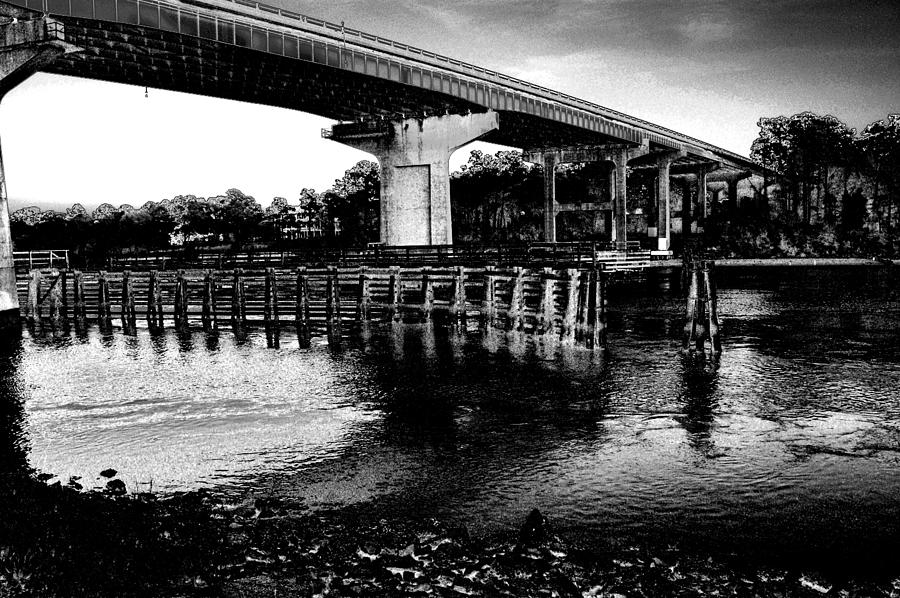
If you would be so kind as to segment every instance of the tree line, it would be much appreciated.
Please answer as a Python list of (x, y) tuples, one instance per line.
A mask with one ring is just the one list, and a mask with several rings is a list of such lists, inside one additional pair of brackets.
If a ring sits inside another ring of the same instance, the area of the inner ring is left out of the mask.
[[(763, 175), (753, 177), (741, 188), (744, 198), (738, 206), (712, 205), (704, 242), (724, 255), (827, 255), (894, 254), (899, 248), (896, 232), (900, 200), (900, 114), (871, 123), (858, 133), (834, 116), (807, 113), (759, 119), (759, 135), (751, 147), (751, 158), (765, 169)], [(316, 244), (357, 246), (378, 240), (379, 200), (379, 171), (376, 163), (361, 160), (324, 192), (303, 188), (294, 202), (278, 197), (265, 209), (253, 198), (234, 188), (217, 197), (178, 196), (138, 207), (103, 204), (90, 213), (77, 203), (62, 213), (26, 207), (11, 214), (16, 249), (67, 248), (93, 262), (115, 251), (168, 248), (174, 245), (243, 246), (251, 242), (277, 248)], [(512, 242), (541, 240), (543, 229), (543, 169), (524, 161), (520, 151), (501, 151), (494, 154), (472, 151), (466, 164), (451, 175), (452, 216), (456, 243)], [(557, 199), (562, 203), (609, 202), (608, 164), (563, 164), (557, 171)], [(598, 213), (571, 212), (558, 215), (558, 240), (602, 240), (609, 234)], [(629, 175), (628, 206), (632, 223), (653, 212), (653, 180), (635, 171)], [(672, 185), (674, 215), (689, 184)]]

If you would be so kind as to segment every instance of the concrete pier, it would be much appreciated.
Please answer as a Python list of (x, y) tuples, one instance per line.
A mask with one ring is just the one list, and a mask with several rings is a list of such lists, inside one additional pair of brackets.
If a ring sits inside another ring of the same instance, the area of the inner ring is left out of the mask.
[(499, 128), (498, 113), (489, 111), (484, 113), (410, 118), (394, 122), (371, 122), (334, 125), (328, 138), (374, 155), (380, 163), (380, 241), (386, 245), (430, 245), (453, 244), (450, 195), (449, 158), (456, 149)]

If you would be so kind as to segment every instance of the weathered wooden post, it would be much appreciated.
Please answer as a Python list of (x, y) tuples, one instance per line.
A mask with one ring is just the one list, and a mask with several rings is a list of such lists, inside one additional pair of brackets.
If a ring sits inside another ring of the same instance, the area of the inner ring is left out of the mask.
[(389, 289), (389, 310), (392, 321), (400, 321), (402, 318), (401, 310), (402, 294), (402, 287), (401, 270), (399, 266), (394, 266), (390, 268)]
[(111, 310), (109, 296), (109, 285), (106, 271), (100, 271), (98, 277), (98, 315), (101, 325), (108, 328), (111, 324)]
[(496, 288), (494, 270), (494, 266), (486, 266), (484, 276), (484, 296), (482, 304), (482, 326), (485, 328), (490, 328), (494, 326), (496, 322)]
[(213, 270), (206, 270), (204, 276), (204, 287), (202, 301), (202, 319), (204, 330), (208, 331), (216, 328), (217, 324), (216, 295), (216, 279)]
[(359, 267), (359, 277), (357, 313), (360, 324), (366, 324), (370, 319), (370, 307), (371, 303), (370, 286), (370, 280), (367, 274), (367, 269), (364, 265)]
[(244, 281), (242, 268), (235, 268), (233, 276), (232, 301), (232, 320), (235, 325), (243, 325), (246, 320), (246, 306), (244, 288)]
[(298, 341), (301, 348), (306, 348), (310, 346), (311, 336), (309, 322), (309, 295), (308, 280), (305, 267), (301, 267), (297, 269), (297, 274), (295, 310), (295, 324), (297, 329)]
[(463, 266), (457, 266), (452, 284), (449, 311), (450, 322), (453, 327), (465, 326), (467, 316), (466, 311), (465, 270)]
[(136, 317), (135, 302), (133, 292), (133, 285), (130, 271), (126, 270), (122, 276), (122, 289), (121, 308), (122, 328), (128, 330), (133, 330), (136, 326)]
[(61, 274), (57, 269), (52, 269), (50, 273), (51, 279), (51, 285), (48, 291), (49, 309), (49, 315), (53, 329), (61, 329), (64, 317), (62, 310), (62, 281)]
[(591, 291), (590, 276), (590, 272), (579, 272), (577, 315), (576, 316), (576, 340), (581, 342), (587, 347), (590, 334), (588, 327), (590, 308), (590, 295)]
[(523, 329), (524, 325), (524, 269), (520, 266), (514, 267), (514, 275), (510, 299), (510, 305), (508, 315), (508, 330), (515, 331), (519, 331)]
[(538, 320), (538, 324), (536, 332), (540, 335), (547, 335), (553, 332), (554, 328), (554, 323), (555, 307), (554, 303), (555, 281), (553, 271), (549, 266), (542, 269), (540, 290), (541, 296)]
[(279, 321), (278, 306), (277, 275), (275, 269), (270, 267), (266, 269), (265, 286), (264, 322), (267, 327), (273, 325), (277, 326)]
[(425, 321), (431, 320), (434, 306), (434, 295), (433, 282), (431, 276), (431, 269), (425, 266), (422, 270), (422, 291), (423, 299), (422, 310)]
[(26, 318), (29, 323), (33, 323), (41, 318), (40, 303), (40, 294), (41, 280), (42, 276), (40, 270), (32, 269), (30, 275), (28, 286), (28, 293), (26, 305)]
[(593, 313), (593, 346), (596, 348), (601, 348), (605, 349), (607, 345), (607, 322), (606, 318), (607, 298), (607, 273), (604, 266), (600, 264), (599, 269), (596, 273), (594, 294), (595, 302)]
[(185, 278), (183, 270), (179, 270), (176, 275), (176, 281), (174, 299), (175, 324), (177, 329), (185, 331), (188, 327), (188, 290), (187, 281)]
[(77, 322), (82, 323), (86, 316), (85, 309), (83, 276), (82, 272), (76, 270), (73, 274), (73, 315), (76, 321)]
[(149, 275), (148, 288), (148, 302), (147, 317), (149, 327), (153, 330), (161, 329), (163, 325), (162, 291), (159, 279), (159, 272), (156, 270), (152, 270)]
[(605, 343), (601, 340), (605, 327), (602, 319), (604, 296), (602, 284), (603, 275), (602, 268), (599, 271), (596, 267), (592, 267), (588, 274), (588, 309), (585, 336), (585, 342), (588, 347), (592, 349), (602, 349)]
[(722, 349), (721, 345), (720, 330), (719, 322), (717, 312), (717, 300), (716, 287), (714, 279), (714, 262), (704, 262), (701, 266), (705, 282), (708, 319), (708, 332), (712, 349), (712, 353), (716, 355), (720, 354)]
[(335, 345), (340, 344), (342, 332), (341, 323), (341, 315), (340, 294), (338, 272), (336, 267), (332, 266), (328, 268), (326, 284), (326, 321), (327, 333), (329, 344)]
[(561, 341), (566, 344), (573, 344), (576, 338), (576, 323), (580, 281), (578, 270), (573, 268), (566, 269), (567, 277), (567, 301), (562, 324)]
[(686, 315), (683, 339), (683, 351), (703, 351), (704, 338), (701, 321), (702, 305), (700, 295), (700, 285), (699, 280), (700, 274), (697, 262), (692, 261), (684, 265), (688, 290), (686, 304)]

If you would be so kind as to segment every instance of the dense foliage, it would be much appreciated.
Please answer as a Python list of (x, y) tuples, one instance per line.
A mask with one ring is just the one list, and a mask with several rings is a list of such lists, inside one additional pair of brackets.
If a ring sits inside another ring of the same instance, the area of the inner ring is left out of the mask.
[[(896, 254), (898, 250), (897, 227), (900, 186), (900, 114), (870, 124), (858, 133), (833, 116), (804, 113), (759, 120), (759, 135), (752, 145), (750, 156), (767, 170), (743, 185), (739, 205), (712, 202), (703, 242), (721, 255), (760, 256), (835, 256)], [(379, 240), (379, 165), (361, 160), (324, 192), (303, 188), (295, 201), (276, 197), (265, 210), (251, 197), (234, 188), (217, 197), (179, 196), (139, 207), (103, 204), (90, 213), (77, 203), (62, 213), (29, 207), (11, 214), (16, 249), (71, 249), (77, 258), (95, 262), (115, 251), (166, 248), (173, 245), (242, 246), (251, 241), (277, 247), (316, 244), (355, 246)], [(493, 155), (473, 150), (466, 165), (450, 176), (455, 241), (466, 243), (516, 242), (541, 240), (543, 227), (543, 175), (541, 167), (525, 162), (520, 151), (500, 151)], [(608, 164), (576, 164), (558, 166), (556, 180), (557, 199), (562, 203), (609, 202)], [(608, 238), (609, 222), (601, 222), (599, 212), (571, 211), (557, 216), (557, 238), (561, 241), (577, 239), (598, 240)], [(632, 172), (628, 187), (629, 222), (636, 227), (652, 209), (653, 181)], [(685, 183), (672, 185), (673, 202), (680, 203)]]

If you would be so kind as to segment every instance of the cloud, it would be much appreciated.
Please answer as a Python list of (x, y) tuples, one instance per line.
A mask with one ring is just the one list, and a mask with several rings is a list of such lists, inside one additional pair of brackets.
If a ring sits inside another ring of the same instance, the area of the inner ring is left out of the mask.
[(708, 15), (703, 15), (697, 18), (693, 18), (677, 26), (677, 30), (687, 39), (694, 43), (701, 44), (720, 41), (731, 38), (735, 32), (735, 28), (729, 23), (723, 20), (716, 19)]

